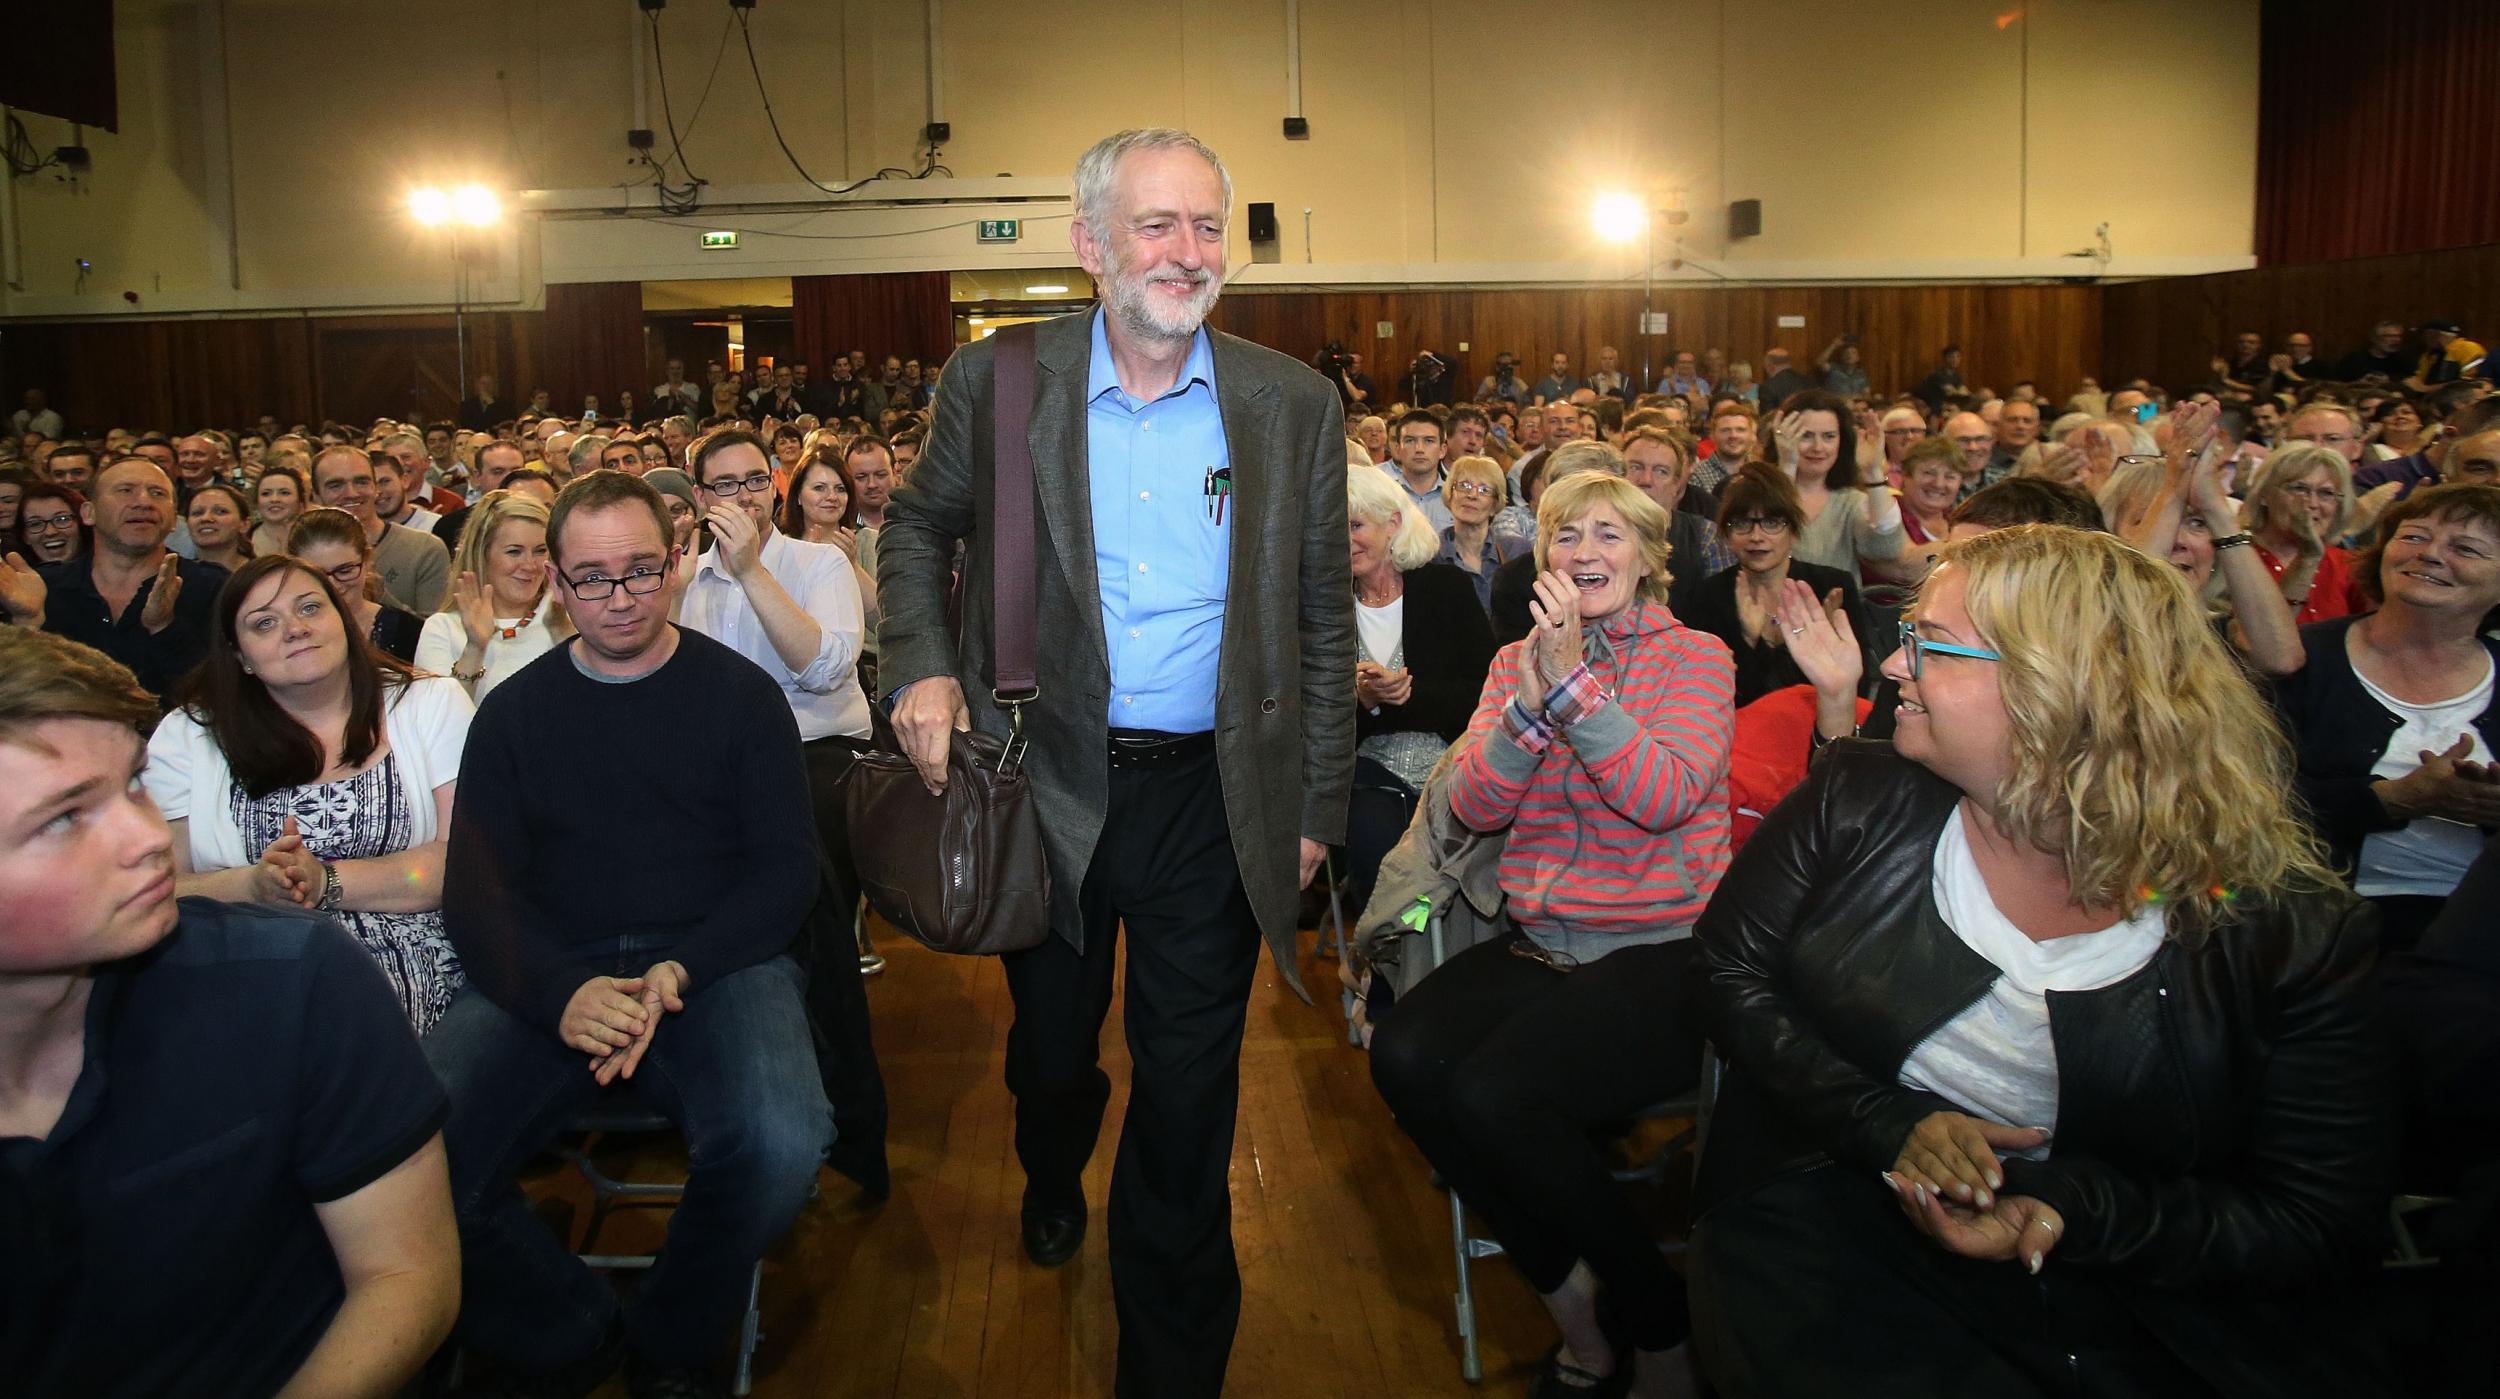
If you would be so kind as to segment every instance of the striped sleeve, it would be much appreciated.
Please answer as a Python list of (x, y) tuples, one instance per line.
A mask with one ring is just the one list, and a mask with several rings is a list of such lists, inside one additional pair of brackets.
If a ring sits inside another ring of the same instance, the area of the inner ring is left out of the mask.
[(1449, 789), (1453, 813), (1466, 828), (1484, 833), (1500, 829), (1512, 823), (1521, 800), (1542, 761), (1541, 750), (1530, 750), (1511, 731), (1505, 714), (1515, 706), (1528, 640), (1505, 647), (1494, 659), (1466, 733), (1459, 741)]

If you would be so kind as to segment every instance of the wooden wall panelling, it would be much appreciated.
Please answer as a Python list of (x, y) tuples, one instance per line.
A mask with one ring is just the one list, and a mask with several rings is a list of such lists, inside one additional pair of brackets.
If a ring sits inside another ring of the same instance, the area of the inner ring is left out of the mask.
[(2142, 374), (2175, 389), (2207, 380), (2210, 358), (2240, 330), (2256, 330), (2273, 346), (2295, 329), (2311, 333), (2322, 357), (2332, 361), (2364, 342), (2375, 321), (2394, 318), (2410, 327), (2435, 317), (2458, 321), (2470, 337), (2489, 345), (2500, 333), (2500, 243), (2475, 247), (2111, 285), (2103, 293), (2105, 384)]
[[(1889, 287), (1679, 287), (1658, 289), (1651, 304), (1669, 315), (1669, 333), (1652, 341), (1652, 372), (1663, 375), (1673, 349), (1719, 347), (1762, 372), (1763, 352), (1778, 343), (1804, 362), (1843, 330), (1859, 333), (1871, 378), (1879, 390), (1906, 389), (1930, 371), (1936, 350), (1949, 341), (1964, 345), (1966, 378), (2003, 389), (2019, 378), (2034, 378), (2045, 392), (2068, 394), (2080, 378), (2101, 372), (2100, 290), (2080, 285), (2000, 285)], [(1460, 363), (1463, 393), (1471, 391), (1501, 350), (1515, 352), (1530, 380), (1542, 375), (1553, 350), (1569, 352), (1578, 373), (1594, 367), (1600, 345), (1617, 346), (1626, 373), (1640, 374), (1640, 292), (1637, 288), (1233, 293), (1217, 304), (1218, 327), (1307, 360), (1332, 338), (1361, 353), (1385, 397), (1419, 349), (1431, 349)], [(1778, 328), (1782, 315), (1804, 316), (1804, 330)], [(1375, 337), (1381, 320), (1394, 326), (1388, 340)]]

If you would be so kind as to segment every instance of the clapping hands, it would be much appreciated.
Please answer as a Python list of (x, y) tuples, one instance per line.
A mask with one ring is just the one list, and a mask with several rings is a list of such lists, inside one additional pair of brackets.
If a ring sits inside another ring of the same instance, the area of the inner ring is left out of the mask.
[(1840, 589), (1834, 588), (1818, 600), (1811, 586), (1792, 577), (1783, 583), (1776, 612), (1782, 640), (1803, 676), (1821, 693), (1854, 695), (1864, 675), (1864, 653), (1848, 618)]
[(184, 586), (178, 570), (180, 557), (169, 552), (163, 561), (148, 600), (142, 610), (141, 625), (151, 635), (163, 632), (174, 620), (176, 603)]
[(40, 626), (48, 593), (47, 586), (37, 569), (18, 553), (10, 552), (0, 562), (0, 608), (4, 608), (11, 619), (21, 626)]
[(1550, 570), (1536, 577), (1530, 611), (1533, 618), (1531, 660), (1541, 691), (1550, 689), (1577, 670), (1584, 660), (1584, 640), (1579, 610), (1580, 588), (1567, 573)]
[(1372, 661), (1359, 661), (1356, 669), (1358, 706), (1368, 710), (1405, 704), (1411, 699), (1413, 684), (1411, 670), (1391, 670)]

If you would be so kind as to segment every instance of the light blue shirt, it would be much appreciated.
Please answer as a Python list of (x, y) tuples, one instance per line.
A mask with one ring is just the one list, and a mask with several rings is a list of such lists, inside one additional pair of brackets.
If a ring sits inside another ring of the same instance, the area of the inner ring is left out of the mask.
[(1209, 498), (1209, 474), (1231, 466), (1216, 389), (1211, 339), (1200, 329), (1173, 388), (1151, 402), (1134, 399), (1120, 386), (1100, 310), (1094, 314), (1087, 396), (1087, 456), (1102, 622), (1111, 675), (1108, 726), (1194, 734), (1213, 730), (1234, 511), (1230, 497)]

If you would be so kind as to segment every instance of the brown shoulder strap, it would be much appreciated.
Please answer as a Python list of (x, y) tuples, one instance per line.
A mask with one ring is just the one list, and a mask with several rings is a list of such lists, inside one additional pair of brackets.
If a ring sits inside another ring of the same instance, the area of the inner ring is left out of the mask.
[(991, 533), (994, 598), (994, 687), (997, 697), (1008, 700), (1028, 700), (1038, 693), (1036, 650), (1038, 611), (1034, 537), (1035, 485), (1028, 431), (1034, 396), (1035, 328), (1030, 323), (1002, 329), (992, 337), (996, 345)]

